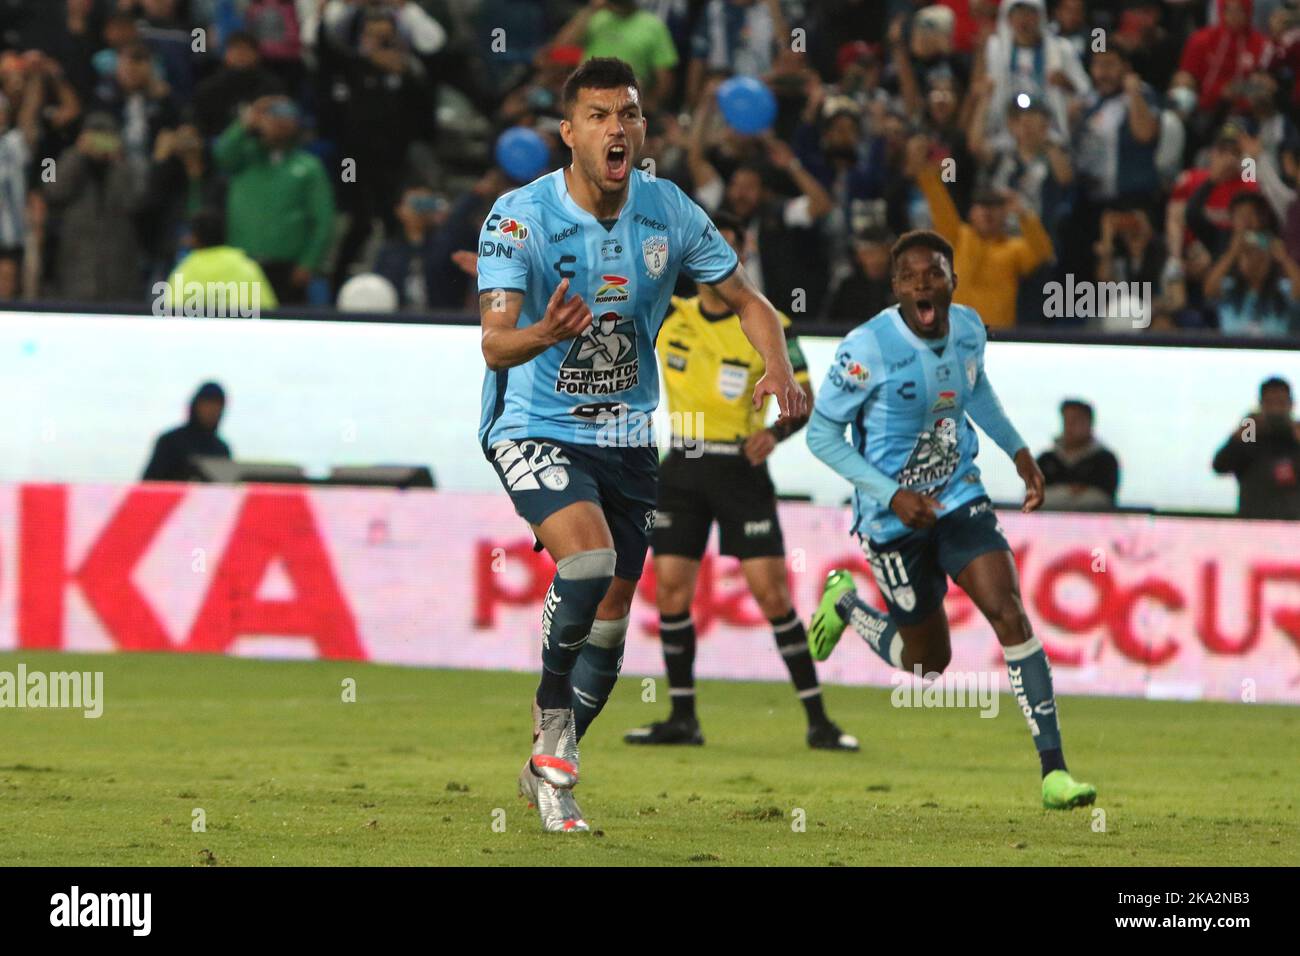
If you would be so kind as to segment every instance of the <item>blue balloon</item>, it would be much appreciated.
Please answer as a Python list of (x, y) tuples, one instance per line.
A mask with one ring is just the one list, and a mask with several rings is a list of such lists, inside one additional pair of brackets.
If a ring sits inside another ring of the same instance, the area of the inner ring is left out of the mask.
[(549, 164), (549, 150), (543, 138), (530, 127), (516, 126), (503, 132), (495, 143), (495, 160), (510, 177), (521, 183), (530, 182), (544, 172)]
[(733, 129), (743, 134), (757, 134), (770, 128), (775, 120), (777, 109), (776, 99), (769, 88), (760, 81), (751, 77), (734, 77), (722, 83), (717, 92), (718, 104), (725, 120)]

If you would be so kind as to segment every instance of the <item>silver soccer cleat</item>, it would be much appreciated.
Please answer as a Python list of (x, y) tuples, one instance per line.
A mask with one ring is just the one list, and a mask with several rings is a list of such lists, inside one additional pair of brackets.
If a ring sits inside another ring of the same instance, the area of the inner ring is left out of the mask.
[(550, 832), (589, 832), (590, 828), (583, 817), (572, 790), (556, 788), (533, 773), (527, 761), (519, 775), (519, 791), (530, 807), (537, 807), (544, 831)]
[(567, 715), (567, 720), (554, 743), (554, 749), (550, 751), (552, 758), (560, 761), (572, 771), (572, 781), (577, 783), (580, 758), (571, 711), (542, 711), (533, 703), (533, 722), (534, 756), (523, 766), (519, 778), (519, 791), (531, 807), (538, 808), (544, 830), (548, 832), (588, 832), (590, 828), (583, 818), (571, 788), (560, 788), (551, 783), (541, 769), (535, 770), (538, 755), (546, 756), (546, 717), (550, 714)]
[[(533, 707), (533, 752), (530, 763), (534, 773), (552, 786), (561, 789), (570, 789), (578, 783), (577, 751), (573, 709), (540, 709), (534, 700)], [(569, 759), (569, 748), (574, 759)], [(564, 743), (567, 736), (569, 743)]]

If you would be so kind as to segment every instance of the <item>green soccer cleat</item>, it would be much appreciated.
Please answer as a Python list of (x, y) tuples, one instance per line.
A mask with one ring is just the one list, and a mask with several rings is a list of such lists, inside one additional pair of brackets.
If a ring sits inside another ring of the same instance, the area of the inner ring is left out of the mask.
[(1097, 792), (1095, 786), (1075, 781), (1066, 770), (1054, 770), (1042, 779), (1042, 796), (1044, 809), (1067, 809), (1075, 807), (1091, 805), (1096, 800)]
[(808, 629), (808, 644), (811, 655), (815, 661), (824, 661), (831, 655), (846, 626), (836, 609), (836, 604), (842, 595), (856, 589), (851, 573), (842, 569), (835, 569), (827, 576), (821, 600)]

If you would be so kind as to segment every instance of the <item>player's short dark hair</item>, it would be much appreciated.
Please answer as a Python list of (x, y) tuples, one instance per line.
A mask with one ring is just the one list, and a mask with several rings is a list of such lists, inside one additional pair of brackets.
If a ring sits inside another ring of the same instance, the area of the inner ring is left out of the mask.
[(1260, 400), (1262, 400), (1266, 391), (1273, 389), (1282, 389), (1290, 398), (1291, 394), (1291, 387), (1288, 381), (1278, 376), (1274, 376), (1267, 379), (1261, 383), (1259, 391)]
[(1075, 408), (1084, 412), (1087, 416), (1090, 423), (1095, 420), (1095, 414), (1093, 406), (1089, 403), (1081, 399), (1075, 398), (1067, 398), (1060, 404), (1060, 412), (1063, 416), (1065, 411), (1070, 408)]
[(738, 237), (743, 236), (745, 231), (744, 225), (738, 217), (724, 210), (720, 210), (712, 216), (712, 221), (714, 225), (719, 231), (728, 230), (732, 232)]
[(626, 61), (612, 57), (596, 57), (586, 61), (567, 78), (563, 87), (561, 101), (563, 116), (568, 117), (577, 101), (581, 89), (610, 89), (630, 87), (637, 89), (639, 96), (640, 90), (634, 70)]
[(891, 272), (896, 272), (902, 255), (912, 248), (926, 248), (941, 253), (947, 260), (951, 268), (953, 264), (953, 249), (950, 243), (937, 233), (931, 230), (919, 229), (904, 233), (894, 244), (891, 250)]

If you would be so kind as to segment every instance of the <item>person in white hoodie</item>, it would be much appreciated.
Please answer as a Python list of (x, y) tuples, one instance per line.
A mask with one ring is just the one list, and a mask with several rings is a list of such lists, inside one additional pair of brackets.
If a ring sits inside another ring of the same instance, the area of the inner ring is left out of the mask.
[(989, 137), (1002, 133), (1005, 123), (1005, 105), (1020, 93), (1045, 100), (1052, 114), (1052, 134), (1059, 140), (1067, 138), (1069, 133), (1069, 105), (1074, 98), (1088, 94), (1092, 88), (1089, 78), (1078, 54), (1070, 41), (1047, 30), (1047, 18), (1044, 0), (1006, 0), (999, 9), (997, 29), (987, 40), (984, 56), (984, 68), (994, 83), (993, 102), (999, 107), (988, 112)]

